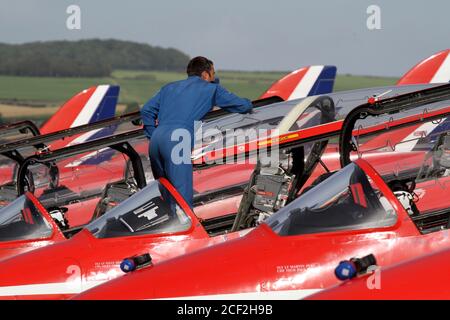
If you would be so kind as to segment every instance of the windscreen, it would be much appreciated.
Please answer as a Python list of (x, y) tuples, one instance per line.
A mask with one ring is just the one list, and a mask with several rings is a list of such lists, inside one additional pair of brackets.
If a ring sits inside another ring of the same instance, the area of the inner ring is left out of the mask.
[(22, 195), (14, 201), (8, 206), (0, 209), (0, 241), (30, 240), (31, 239), (41, 239), (50, 237), (52, 233), (51, 225), (46, 221), (42, 214), (33, 203), (26, 195)]
[(152, 181), (149, 185), (120, 204), (95, 221), (86, 227), (96, 238), (108, 238), (141, 235), (146, 234), (162, 234), (185, 231), (191, 227), (191, 220), (184, 210), (179, 206), (174, 198), (168, 190), (158, 181)]
[[(232, 114), (203, 124), (201, 128), (197, 128), (195, 145), (197, 150), (203, 145), (202, 152), (223, 148), (227, 146), (232, 146), (238, 138), (240, 143), (243, 143), (256, 138), (255, 133), (267, 132), (276, 128), (284, 117), (299, 101), (295, 100), (273, 104), (266, 106), (255, 108), (252, 113), (244, 114)], [(250, 130), (253, 132), (247, 132)]]
[[(135, 178), (131, 160), (123, 153), (108, 147), (99, 147), (98, 150), (90, 151), (72, 156), (41, 163), (37, 163), (28, 167), (28, 180), (34, 189), (34, 194), (48, 211), (63, 210), (63, 214), (66, 220), (64, 224), (65, 228), (71, 228), (86, 224), (139, 190), (139, 186)], [(142, 137), (129, 142), (139, 154), (147, 181), (153, 181), (148, 156), (148, 143), (146, 137)]]
[[(384, 173), (394, 173), (394, 171), (416, 168), (420, 167), (425, 159), (425, 155), (430, 152), (429, 157), (434, 158), (438, 163), (440, 160), (440, 152), (435, 153), (445, 148), (445, 138), (450, 130), (450, 118), (443, 118), (427, 121), (422, 120), (417, 123), (413, 123), (396, 127), (392, 123), (386, 125), (384, 129), (375, 133), (366, 133), (361, 135), (366, 127), (362, 122), (370, 121), (370, 119), (358, 120), (356, 124), (355, 136), (353, 140), (353, 150), (351, 153), (351, 159), (360, 158), (374, 158), (382, 154), (386, 156), (387, 161), (382, 162), (376, 161), (375, 166)], [(431, 155), (434, 151), (435, 155)]]
[(297, 131), (306, 128), (308, 128), (316, 126), (322, 124), (321, 118), (322, 120), (321, 111), (313, 107), (310, 107), (301, 114), (292, 125), (289, 130), (290, 131)]
[[(386, 125), (381, 132), (358, 135), (353, 139), (353, 151), (349, 154), (352, 160), (362, 158), (369, 162), (380, 173), (391, 188), (398, 195), (403, 191), (412, 201), (401, 202), (410, 214), (427, 213), (450, 206), (450, 201), (447, 196), (450, 192), (450, 117), (446, 116), (430, 120), (422, 119), (418, 122), (396, 126), (396, 120), (404, 113), (393, 114), (393, 119)], [(377, 121), (377, 117), (369, 116), (365, 119), (356, 121), (356, 133), (362, 133), (368, 128), (367, 123), (373, 123)], [(414, 111), (421, 117), (430, 106), (425, 106)], [(450, 106), (450, 101), (434, 104), (433, 107)], [(412, 115), (411, 110), (407, 114)]]
[[(215, 164), (216, 166), (212, 168), (198, 169), (194, 175), (194, 187), (197, 192), (202, 193), (209, 192), (219, 189), (248, 182), (255, 166), (259, 161), (264, 165), (268, 164), (275, 165), (286, 160), (284, 156), (276, 145), (274, 148), (267, 148), (267, 144), (264, 144), (266, 138), (270, 136), (276, 137), (282, 134), (286, 134), (290, 131), (295, 131), (328, 123), (334, 121), (333, 101), (325, 95), (314, 99), (305, 106), (297, 103), (293, 105), (291, 102), (285, 102), (278, 107), (288, 109), (292, 111), (283, 119), (282, 124), (279, 123), (272, 127), (273, 131), (262, 130), (258, 127), (245, 130), (240, 129), (236, 131), (232, 135), (227, 134), (226, 140), (218, 140), (218, 142), (210, 145), (201, 151), (215, 152), (215, 156), (220, 155), (227, 157), (223, 159), (219, 156), (211, 161), (206, 158), (206, 164)], [(303, 155), (307, 169), (313, 168), (326, 142), (318, 141), (302, 143)], [(238, 146), (251, 141), (250, 148), (259, 150), (247, 157), (241, 149), (237, 148), (238, 156), (232, 157), (234, 153), (223, 152), (222, 148), (227, 147)], [(258, 139), (262, 142), (259, 146)], [(288, 159), (287, 162), (292, 161)]]
[[(224, 148), (275, 135), (284, 134), (290, 131), (295, 131), (309, 128), (335, 120), (334, 113), (330, 116), (329, 112), (321, 105), (325, 103), (329, 106), (333, 104), (333, 100), (323, 96), (327, 102), (312, 103), (300, 114), (291, 115), (304, 100), (300, 99), (274, 104), (255, 109), (251, 114), (238, 114), (208, 123), (199, 130), (196, 137), (196, 148), (203, 145), (201, 152), (205, 152)], [(280, 130), (279, 125), (284, 122), (289, 124), (287, 128)], [(199, 153), (197, 149), (193, 156)]]
[(35, 194), (39, 197), (46, 198), (51, 196), (61, 198), (66, 193), (62, 190), (70, 190), (75, 196), (80, 195), (87, 196), (100, 193), (106, 184), (119, 179), (123, 179), (126, 166), (127, 157), (112, 149), (108, 148), (101, 148), (98, 150), (49, 162), (35, 164), (28, 167), (35, 190)]
[(8, 185), (16, 182), (17, 166), (17, 162), (4, 156), (7, 153), (15, 153), (25, 159), (30, 156), (56, 150), (64, 147), (71, 146), (98, 139), (106, 136), (135, 130), (136, 126), (130, 123), (126, 122), (125, 123), (106, 126), (102, 128), (89, 130), (75, 135), (70, 135), (69, 130), (64, 136), (57, 138), (52, 135), (44, 135), (37, 138), (45, 140), (38, 143), (32, 139), (33, 135), (27, 130), (20, 131), (8, 130), (0, 130), (1, 139), (0, 140), (0, 188), (4, 185)]
[(243, 114), (232, 114), (224, 116), (219, 119), (214, 120), (203, 123), (202, 129), (205, 133), (210, 129), (214, 129), (220, 132), (225, 132), (226, 130), (242, 128), (242, 129), (258, 127), (265, 128), (274, 128), (281, 120), (300, 100), (291, 100), (293, 101), (288, 101), (255, 108), (251, 113)]
[[(267, 129), (275, 128), (279, 124), (283, 117), (289, 113), (293, 108), (304, 99), (299, 99), (291, 100), (256, 108), (249, 114), (232, 114), (202, 124), (203, 133), (213, 129), (220, 132), (224, 132), (230, 129), (242, 129), (259, 127)], [(367, 102), (368, 99), (373, 96), (381, 96), (384, 98), (392, 97), (401, 94), (419, 90), (433, 86), (434, 85), (415, 85), (411, 86), (396, 86), (344, 91), (327, 94), (334, 102), (336, 109), (336, 120), (344, 119), (347, 114), (356, 107)]]
[[(276, 103), (261, 107), (254, 108), (251, 113), (245, 114), (232, 114), (202, 124), (201, 129), (197, 127), (196, 140), (195, 146), (197, 150), (193, 154), (194, 156), (203, 152), (221, 148), (232, 145), (237, 136), (243, 135), (243, 132), (249, 129), (256, 130), (271, 130), (276, 128), (287, 114), (296, 106), (302, 102), (303, 98)], [(336, 120), (341, 120), (345, 118), (348, 113), (358, 106), (367, 102), (370, 97), (377, 96), (386, 98), (427, 88), (435, 85), (406, 85), (404, 86), (397, 86), (363, 89), (345, 91), (327, 94), (333, 101), (336, 112), (334, 118)], [(312, 113), (306, 112), (298, 119), (296, 127), (293, 123), (292, 130), (305, 129), (317, 125), (318, 121), (310, 121), (308, 114), (314, 119), (313, 115), (317, 115), (317, 109)], [(244, 134), (243, 142), (248, 141), (248, 134)]]
[(266, 222), (276, 233), (282, 236), (288, 236), (317, 233), (385, 227), (394, 225), (398, 219), (395, 211), (382, 193), (378, 190), (377, 186), (370, 182), (366, 174), (356, 164), (352, 163), (329, 177), (319, 184), (307, 190), (298, 198), (269, 218)]

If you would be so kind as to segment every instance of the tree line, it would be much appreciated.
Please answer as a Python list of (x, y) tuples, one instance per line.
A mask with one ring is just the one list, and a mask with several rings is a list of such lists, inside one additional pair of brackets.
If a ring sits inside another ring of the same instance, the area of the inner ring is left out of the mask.
[(92, 40), (68, 41), (59, 41), (37, 42), (21, 44), (6, 44), (0, 43), (0, 74), (4, 75), (25, 76), (76, 77), (109, 77), (114, 69), (139, 70), (176, 71), (184, 70), (189, 60), (189, 56), (179, 50), (171, 48), (165, 48), (127, 41), (91, 39)]

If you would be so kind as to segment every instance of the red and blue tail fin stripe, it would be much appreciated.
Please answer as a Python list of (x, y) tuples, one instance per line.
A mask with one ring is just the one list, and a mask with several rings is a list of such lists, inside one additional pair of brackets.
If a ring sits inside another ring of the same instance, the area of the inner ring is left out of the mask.
[[(313, 85), (306, 96), (311, 96), (323, 94), (327, 94), (333, 92), (333, 88), (337, 70), (336, 66), (323, 66), (322, 68), (318, 68), (313, 75), (310, 80), (313, 84)], [(313, 76), (318, 73), (317, 77)], [(313, 68), (315, 67), (310, 67)]]
[(82, 91), (70, 99), (49, 119), (41, 126), (41, 133), (44, 134), (53, 132), (91, 123), (108, 118), (113, 117), (115, 114), (120, 88), (119, 86), (103, 85), (98, 85)]
[(278, 96), (285, 100), (289, 100), (301, 98), (313, 95), (332, 93), (337, 69), (335, 66), (325, 66), (317, 65), (301, 68), (296, 70), (282, 78), (273, 84), (265, 93), (260, 96), (260, 99), (267, 98), (274, 96)]
[(88, 102), (86, 104), (84, 108), (82, 108), (80, 112), (73, 122), (71, 127), (74, 127), (90, 123), (92, 123), (109, 118), (114, 117), (120, 88), (117, 86), (103, 85), (99, 85), (92, 95)]

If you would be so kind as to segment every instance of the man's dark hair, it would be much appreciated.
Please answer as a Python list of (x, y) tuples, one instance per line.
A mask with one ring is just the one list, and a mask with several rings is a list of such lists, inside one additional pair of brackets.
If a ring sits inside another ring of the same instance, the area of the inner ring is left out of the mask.
[(186, 72), (187, 72), (188, 76), (201, 76), (202, 72), (205, 71), (210, 72), (213, 65), (212, 61), (204, 57), (200, 56), (199, 56), (190, 60), (189, 64), (188, 64)]

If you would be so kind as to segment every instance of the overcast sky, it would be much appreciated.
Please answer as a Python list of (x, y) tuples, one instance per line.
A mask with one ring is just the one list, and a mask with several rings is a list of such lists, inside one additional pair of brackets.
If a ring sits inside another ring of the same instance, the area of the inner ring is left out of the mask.
[[(49, 40), (99, 38), (114, 38), (141, 42), (159, 46), (177, 48), (191, 56), (204, 55), (214, 60), (217, 69), (256, 70), (290, 70), (309, 64), (335, 64), (339, 73), (400, 76), (420, 60), (436, 52), (450, 47), (450, 1), (446, 0), (368, 0), (207, 0), (0, 0), (0, 42), (15, 43)], [(70, 30), (66, 29), (67, 7), (76, 3), (81, 9), (81, 30)], [(366, 23), (369, 16), (366, 12), (368, 5), (377, 4), (381, 10), (381, 30), (369, 30)]]

